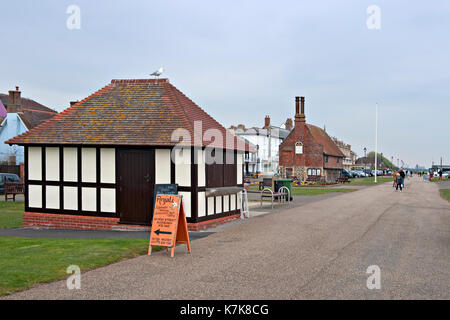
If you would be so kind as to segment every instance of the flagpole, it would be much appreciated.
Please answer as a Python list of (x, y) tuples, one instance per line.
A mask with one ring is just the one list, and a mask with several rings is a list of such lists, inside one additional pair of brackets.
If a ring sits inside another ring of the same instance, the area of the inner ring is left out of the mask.
[(376, 103), (376, 107), (375, 122), (375, 183), (377, 183), (377, 156), (378, 150), (377, 143), (378, 137), (377, 139), (378, 131), (377, 127), (378, 117), (378, 103)]

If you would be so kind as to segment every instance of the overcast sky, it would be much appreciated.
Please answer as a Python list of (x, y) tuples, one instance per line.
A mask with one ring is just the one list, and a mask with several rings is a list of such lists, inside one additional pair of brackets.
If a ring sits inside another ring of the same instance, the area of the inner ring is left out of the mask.
[[(2, 45), (0, 64), (0, 92), (4, 93), (18, 85), (23, 96), (32, 98), (49, 107), (62, 111), (74, 100), (80, 100), (117, 78), (149, 78), (148, 74), (163, 66), (166, 70), (163, 76), (225, 126), (242, 123), (248, 126), (263, 126), (265, 115), (270, 115), (272, 125), (279, 125), (295, 113), (295, 96), (306, 96), (305, 110), (307, 122), (326, 128), (328, 133), (352, 145), (354, 151), (361, 157), (364, 148), (375, 149), (375, 103), (379, 102), (379, 151), (389, 158), (400, 159), (411, 166), (437, 163), (442, 155), (445, 163), (450, 164), (450, 1), (349, 1), (212, 1), (182, 0), (148, 1), (74, 0), (70, 1), (22, 0), (0, 2), (0, 34)], [(69, 29), (67, 7), (73, 4), (80, 8), (80, 29)], [(380, 20), (374, 20), (373, 12), (367, 13), (369, 5), (377, 5), (380, 10)], [(368, 21), (379, 22), (380, 29), (368, 29)]]

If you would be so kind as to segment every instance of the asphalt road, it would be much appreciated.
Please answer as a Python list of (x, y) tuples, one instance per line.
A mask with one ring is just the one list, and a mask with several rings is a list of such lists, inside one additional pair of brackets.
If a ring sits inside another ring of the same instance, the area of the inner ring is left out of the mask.
[[(437, 185), (410, 178), (404, 192), (394, 192), (391, 183), (387, 183), (303, 205), (303, 206), (256, 217), (245, 223), (236, 224), (194, 242), (191, 254), (187, 254), (184, 246), (178, 246), (173, 259), (165, 251), (120, 262), (82, 274), (80, 290), (68, 290), (64, 281), (40, 285), (30, 290), (6, 297), (10, 299), (450, 299), (450, 203), (440, 198)], [(381, 288), (369, 290), (366, 284), (369, 275), (365, 271), (372, 265), (379, 266)]]

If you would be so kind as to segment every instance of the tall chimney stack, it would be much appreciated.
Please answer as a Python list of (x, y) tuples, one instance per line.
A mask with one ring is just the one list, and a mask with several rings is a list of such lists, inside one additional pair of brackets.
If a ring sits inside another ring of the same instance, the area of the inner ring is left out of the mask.
[[(301, 122), (305, 122), (304, 105), (305, 98), (303, 97), (296, 97), (296, 110), (295, 119), (295, 123)], [(300, 109), (300, 105), (298, 104), (301, 104), (301, 110), (298, 109)]]
[(16, 86), (16, 90), (10, 90), (9, 93), (9, 99), (7, 107), (7, 112), (10, 113), (15, 113), (22, 112), (21, 95), (21, 93), (18, 86)]
[(270, 126), (270, 116), (268, 115), (266, 115), (265, 119), (264, 128), (269, 128)]

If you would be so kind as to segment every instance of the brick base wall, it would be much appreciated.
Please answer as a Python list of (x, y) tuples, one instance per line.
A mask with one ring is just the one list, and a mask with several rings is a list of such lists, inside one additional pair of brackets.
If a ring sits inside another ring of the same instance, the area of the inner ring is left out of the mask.
[(24, 212), (23, 217), (23, 227), (31, 227), (49, 229), (67, 229), (90, 230), (118, 230), (141, 231), (146, 231), (150, 230), (150, 226), (129, 225), (119, 224), (119, 218), (102, 217), (94, 216), (67, 215), (61, 214), (35, 213), (36, 212)]
[(241, 213), (229, 216), (216, 219), (209, 220), (197, 223), (188, 223), (188, 229), (191, 231), (195, 231), (204, 230), (210, 228), (215, 227), (222, 224), (233, 221), (234, 220), (239, 219), (241, 214), (239, 214)]
[[(119, 218), (91, 216), (70, 215), (42, 213), (28, 212), (24, 212), (23, 217), (23, 227), (50, 229), (66, 229), (89, 230), (132, 231), (150, 231), (151, 227), (149, 226), (119, 224)], [(196, 223), (188, 223), (188, 230), (195, 231), (204, 230), (240, 218), (240, 214), (230, 216)]]

